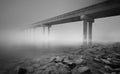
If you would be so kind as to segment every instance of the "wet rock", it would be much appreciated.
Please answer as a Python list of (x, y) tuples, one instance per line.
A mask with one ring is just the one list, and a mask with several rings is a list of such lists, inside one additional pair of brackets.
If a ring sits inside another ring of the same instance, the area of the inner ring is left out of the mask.
[(83, 63), (84, 60), (80, 58), (76, 60), (75, 61), (76, 64), (80, 64)]
[(91, 74), (90, 69), (87, 67), (79, 67), (78, 69), (81, 74)]
[(50, 61), (50, 62), (57, 63), (61, 63), (68, 66), (71, 70), (75, 68), (77, 65), (82, 63), (83, 61), (83, 60), (82, 56), (56, 56), (55, 58), (55, 56), (51, 58)]
[[(44, 74), (44, 73), (47, 74), (51, 73), (50, 74), (52, 73), (57, 74), (69, 74), (73, 71), (71, 70), (74, 70), (76, 66), (81, 64), (82, 65), (81, 63), (83, 62), (83, 58), (81, 56), (77, 56), (77, 59), (76, 56), (54, 56), (50, 58), (50, 62), (42, 67), (41, 68), (40, 70), (39, 68), (39, 73)], [(85, 69), (87, 74), (87, 69), (88, 68), (84, 67), (82, 68), (81, 69), (83, 69), (79, 72), (85, 71)], [(79, 71), (80, 69), (80, 68), (77, 70)], [(76, 74), (75, 72), (74, 74)]]
[(59, 74), (69, 74), (70, 72), (70, 67), (64, 64), (60, 63), (58, 63), (56, 67), (59, 72)]
[(107, 54), (107, 55), (96, 57), (95, 56), (94, 60), (100, 63), (104, 64), (104, 69), (103, 70), (108, 73), (119, 73), (120, 71), (120, 61), (118, 57), (117, 59), (115, 54), (111, 54), (113, 55), (111, 57), (110, 54)]
[(28, 66), (30, 67), (26, 67), (28, 73), (33, 73), (34, 69), (32, 66)]
[(54, 63), (61, 62), (62, 62), (64, 58), (59, 56), (54, 56), (50, 58), (50, 62), (56, 62)]
[(68, 58), (70, 57), (65, 57), (62, 62), (66, 63), (67, 64), (72, 64), (74, 62)]
[(111, 62), (109, 60), (105, 59), (100, 59), (101, 61), (102, 62), (106, 64), (111, 64)]
[(72, 70), (72, 74), (92, 74), (91, 70), (87, 67), (85, 66), (81, 67), (77, 67)]
[[(60, 56), (56, 56), (56, 57), (55, 56), (50, 58), (50, 62), (55, 62), (55, 63), (62, 62), (62, 63), (66, 63), (66, 64), (73, 64), (74, 62), (75, 64), (79, 64), (83, 62), (83, 59), (82, 56), (80, 56), (78, 57), (78, 56), (73, 57), (73, 56), (61, 56), (61, 57)], [(76, 57), (77, 57), (77, 58)]]
[(19, 68), (18, 73), (19, 74), (27, 74), (27, 70), (24, 68)]
[(50, 56), (49, 62), (54, 62), (56, 59), (55, 55), (54, 57), (53, 55), (51, 58)]
[(60, 63), (52, 63), (47, 65), (46, 65), (40, 69), (38, 74), (69, 74), (70, 73), (69, 69), (70, 70), (68, 66), (64, 64)]

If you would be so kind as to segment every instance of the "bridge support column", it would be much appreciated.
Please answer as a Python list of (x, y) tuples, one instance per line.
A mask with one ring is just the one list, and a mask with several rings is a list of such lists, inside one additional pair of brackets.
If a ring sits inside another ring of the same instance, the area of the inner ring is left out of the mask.
[(86, 45), (87, 43), (87, 21), (83, 21), (83, 44)]
[(80, 17), (83, 21), (83, 44), (86, 45), (91, 45), (92, 43), (92, 24), (94, 21), (95, 20), (85, 15), (83, 15)]
[(46, 43), (45, 39), (46, 37), (45, 30), (45, 26), (43, 26), (43, 38), (42, 36), (43, 42), (43, 48), (45, 48)]
[[(43, 26), (43, 48), (48, 49), (50, 45), (50, 29), (51, 25), (49, 26)], [(47, 31), (46, 33), (46, 28), (44, 27), (47, 27)]]
[(92, 45), (90, 44), (92, 44), (92, 22), (87, 23), (89, 24), (89, 31), (88, 35), (89, 33), (88, 37), (89, 41), (88, 39), (88, 44)]
[(48, 32), (47, 39), (48, 37), (47, 41), (47, 45), (49, 49), (50, 47), (50, 30), (51, 26), (52, 25), (48, 26)]

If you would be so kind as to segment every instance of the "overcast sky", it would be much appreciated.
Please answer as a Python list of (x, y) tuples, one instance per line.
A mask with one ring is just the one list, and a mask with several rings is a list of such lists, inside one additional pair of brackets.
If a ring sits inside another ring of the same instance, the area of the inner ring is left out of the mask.
[[(41, 39), (41, 28), (35, 29), (34, 30), (32, 29), (27, 30), (30, 27), (30, 24), (46, 19), (52, 17), (68, 12), (75, 10), (92, 5), (106, 0), (0, 0), (0, 32), (6, 32), (4, 33), (8, 34), (3, 37), (6, 41), (8, 39), (12, 40), (20, 42), (18, 40), (23, 41), (21, 40), (28, 42), (39, 42)], [(119, 35), (120, 29), (120, 16), (113, 16), (115, 17), (111, 17), (96, 19), (94, 24), (93, 25), (93, 40), (96, 41), (103, 41), (107, 42), (112, 41), (120, 41), (120, 33)], [(71, 23), (70, 23), (53, 26), (51, 30), (51, 38), (53, 38), (53, 41), (67, 41), (69, 44), (69, 41), (77, 42), (82, 41), (83, 34), (82, 32), (83, 28), (82, 21), (77, 22)], [(21, 29), (20, 31), (16, 31), (19, 29)], [(23, 29), (27, 29), (25, 30), (21, 30)], [(10, 35), (9, 38), (8, 37), (8, 35)]]

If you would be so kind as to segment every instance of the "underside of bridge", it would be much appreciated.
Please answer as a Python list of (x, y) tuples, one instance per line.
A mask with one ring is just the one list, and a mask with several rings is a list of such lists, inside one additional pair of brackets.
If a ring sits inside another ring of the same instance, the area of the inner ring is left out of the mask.
[(41, 21), (31, 24), (34, 25), (36, 27), (44, 27), (42, 28), (48, 27), (48, 33), (49, 35), (50, 27), (54, 25), (59, 25), (59, 24), (72, 22), (79, 21), (83, 21), (83, 43), (86, 44), (91, 44), (92, 42), (92, 23), (93, 23), (95, 19), (107, 17), (120, 15), (120, 1), (118, 0), (109, 0), (105, 1), (101, 3), (100, 3), (87, 7), (77, 10), (67, 13), (51, 18)]

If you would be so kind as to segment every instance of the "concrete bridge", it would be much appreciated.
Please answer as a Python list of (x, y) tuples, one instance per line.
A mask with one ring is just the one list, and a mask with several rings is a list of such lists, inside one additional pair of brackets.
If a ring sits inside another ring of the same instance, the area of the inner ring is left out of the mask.
[(92, 23), (96, 22), (95, 21), (95, 19), (107, 17), (120, 15), (120, 0), (107, 0), (101, 3), (96, 4), (91, 6), (80, 9), (67, 13), (51, 18), (41, 21), (31, 24), (35, 27), (43, 27), (43, 32), (45, 32), (45, 27), (49, 28), (48, 29), (48, 34), (49, 34), (51, 26), (56, 25), (58, 25), (64, 23), (74, 22), (79, 21), (83, 21), (83, 43), (86, 44), (91, 44), (92, 42)]

